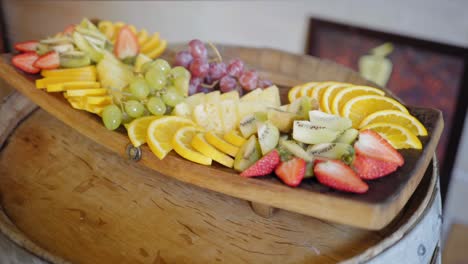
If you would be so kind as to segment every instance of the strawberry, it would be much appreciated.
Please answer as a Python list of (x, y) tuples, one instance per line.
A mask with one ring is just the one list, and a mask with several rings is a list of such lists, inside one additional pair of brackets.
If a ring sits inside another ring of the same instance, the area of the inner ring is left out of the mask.
[(280, 161), (280, 157), (279, 152), (275, 149), (268, 153), (240, 174), (241, 176), (248, 177), (262, 176), (267, 175), (273, 172), (274, 169), (276, 168)]
[(380, 160), (361, 155), (356, 155), (353, 166), (357, 173), (360, 178), (368, 180), (379, 178), (387, 175), (397, 170), (398, 166), (396, 163)]
[(39, 57), (35, 52), (27, 52), (25, 53), (19, 54), (13, 57), (12, 60), (12, 64), (16, 67), (28, 73), (35, 74), (37, 73), (41, 70), (33, 65), (34, 63)]
[(280, 164), (276, 167), (275, 172), (278, 177), (288, 186), (295, 187), (299, 185), (303, 179), (305, 174), (306, 168), (306, 162), (302, 159), (297, 157), (293, 157), (292, 159), (285, 161), (280, 162)]
[(60, 64), (60, 60), (59, 55), (56, 51), (51, 51), (38, 58), (34, 63), (33, 66), (37, 68), (50, 70), (58, 68)]
[(364, 155), (376, 159), (391, 162), (401, 166), (404, 164), (404, 160), (401, 154), (395, 149), (383, 138), (377, 133), (371, 130), (364, 130), (359, 133), (359, 139), (354, 145), (355, 150), (357, 154)]
[(63, 33), (66, 35), (72, 35), (72, 33), (73, 33), (75, 29), (75, 25), (73, 24), (68, 25), (64, 30)]
[(341, 161), (337, 160), (326, 160), (316, 162), (314, 169), (314, 173), (318, 181), (324, 185), (342, 191), (357, 193), (364, 193), (368, 191), (368, 186), (351, 168)]
[(38, 41), (34, 40), (30, 41), (28, 41), (16, 43), (14, 46), (14, 47), (17, 51), (24, 52), (35, 52), (37, 47), (39, 43)]
[(122, 27), (117, 36), (115, 45), (114, 50), (115, 55), (120, 59), (123, 59), (136, 56), (139, 52), (139, 46), (138, 42), (137, 37), (128, 26), (123, 26), (125, 27)]

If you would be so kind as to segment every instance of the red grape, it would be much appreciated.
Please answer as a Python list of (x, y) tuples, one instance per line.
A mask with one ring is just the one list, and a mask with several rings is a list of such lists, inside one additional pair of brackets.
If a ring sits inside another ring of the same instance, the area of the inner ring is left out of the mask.
[(210, 66), (209, 71), (209, 75), (213, 81), (219, 80), (220, 79), (227, 74), (226, 64), (223, 62), (213, 62), (209, 64)]
[(203, 79), (199, 78), (192, 77), (189, 84), (189, 95), (192, 95), (198, 92), (199, 88), (200, 87), (201, 87), (202, 80)]
[(258, 74), (257, 72), (253, 70), (249, 70), (249, 71), (244, 72), (239, 79), (239, 83), (240, 83), (244, 90), (248, 91), (255, 90), (253, 89), (257, 88)]
[(227, 75), (220, 79), (220, 91), (224, 93), (229, 92), (236, 89), (237, 85), (237, 82), (235, 78)]
[(194, 39), (189, 42), (189, 47), (188, 49), (193, 58), (198, 58), (205, 59), (207, 56), (207, 51), (205, 46), (203, 42), (198, 39)]
[(215, 80), (210, 76), (209, 71), (208, 74), (204, 77), (204, 81), (203, 83), (208, 85), (212, 85)]
[(195, 58), (192, 62), (189, 67), (190, 73), (191, 71), (192, 76), (197, 77), (205, 77), (208, 73), (209, 69), (209, 65), (206, 61), (206, 60), (198, 58)]
[(257, 86), (261, 88), (267, 88), (273, 85), (273, 84), (270, 80), (266, 79), (263, 79), (262, 78), (258, 79), (258, 81)]
[(197, 93), (209, 93), (213, 91), (214, 90), (207, 87), (199, 86), (198, 91), (197, 89)]
[(186, 68), (188, 68), (193, 59), (192, 55), (187, 51), (181, 51), (176, 54), (174, 66), (182, 66)]
[(234, 59), (233, 61), (232, 59), (227, 67), (227, 73), (232, 76), (239, 78), (242, 74), (244, 70), (244, 63), (239, 59)]

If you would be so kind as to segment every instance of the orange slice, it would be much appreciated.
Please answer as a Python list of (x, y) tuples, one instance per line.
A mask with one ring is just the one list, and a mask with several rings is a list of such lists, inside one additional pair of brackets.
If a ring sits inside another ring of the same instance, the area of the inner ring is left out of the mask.
[(204, 155), (191, 147), (191, 143), (193, 139), (197, 133), (201, 132), (201, 130), (195, 127), (191, 126), (182, 127), (178, 129), (174, 136), (172, 140), (172, 145), (175, 151), (181, 156), (190, 161), (204, 165), (211, 165), (212, 159)]
[(362, 130), (370, 129), (378, 133), (390, 143), (394, 148), (399, 149), (406, 149), (408, 148), (421, 149), (422, 147), (421, 141), (418, 139), (416, 135), (406, 128), (402, 126), (397, 124), (387, 123), (372, 123), (362, 128)]
[(336, 84), (328, 86), (324, 91), (320, 101), (320, 109), (325, 112), (327, 113), (331, 113), (331, 104), (334, 98), (339, 91), (347, 87), (351, 86), (351, 84), (341, 83), (337, 84)]
[(358, 128), (363, 119), (369, 115), (378, 111), (385, 110), (396, 110), (408, 113), (408, 110), (401, 104), (395, 100), (391, 98), (383, 96), (377, 95), (362, 95), (353, 98), (344, 104), (341, 112), (341, 116), (345, 117), (352, 120), (354, 128)]
[(348, 101), (354, 97), (361, 95), (382, 95), (382, 97), (385, 93), (381, 90), (373, 87), (365, 86), (350, 86), (338, 91), (332, 100), (331, 107), (330, 109), (332, 114), (339, 115), (344, 104)]
[(362, 128), (370, 124), (377, 123), (390, 123), (400, 125), (406, 128), (414, 134), (421, 136), (427, 136), (427, 131), (423, 124), (413, 116), (407, 113), (396, 110), (381, 110), (383, 111), (378, 111), (369, 115), (360, 123), (359, 127)]
[(151, 150), (159, 159), (163, 159), (173, 148), (172, 144), (172, 140), (173, 136), (177, 131), (179, 129), (186, 126), (195, 126), (192, 120), (180, 117), (174, 116), (167, 116), (155, 120), (150, 123), (147, 130), (147, 143)]

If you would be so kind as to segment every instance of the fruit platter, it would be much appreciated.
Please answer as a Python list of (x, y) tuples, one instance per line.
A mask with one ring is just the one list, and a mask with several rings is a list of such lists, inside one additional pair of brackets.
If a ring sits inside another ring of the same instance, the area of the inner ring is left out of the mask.
[(127, 24), (102, 21), (94, 23), (84, 18), (81, 23), (71, 26), (51, 37), (15, 44), (16, 53), (3, 55), (0, 65), (0, 77), (47, 112), (82, 134), (114, 152), (132, 159), (140, 165), (183, 182), (248, 201), (257, 213), (270, 217), (274, 208), (281, 209), (333, 222), (371, 230), (383, 229), (396, 217), (418, 186), (431, 160), (443, 128), (442, 114), (437, 110), (404, 105), (388, 91), (362, 79), (358, 74), (331, 62), (269, 50), (253, 54), (250, 49), (210, 43), (195, 39), (182, 44), (169, 44), (157, 33), (150, 33)]

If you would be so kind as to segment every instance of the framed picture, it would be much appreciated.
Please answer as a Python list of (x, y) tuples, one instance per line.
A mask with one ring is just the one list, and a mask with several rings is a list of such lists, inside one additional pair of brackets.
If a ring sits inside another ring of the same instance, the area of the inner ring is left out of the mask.
[(306, 53), (317, 57), (331, 60), (359, 71), (359, 61), (362, 56), (368, 55), (370, 51), (376, 47), (388, 42), (392, 43), (393, 50), (387, 57), (393, 66), (386, 87), (407, 104), (440, 109), (443, 113), (445, 126), (437, 151), (440, 167), (442, 197), (445, 197), (456, 155), (462, 131), (468, 104), (468, 49), (409, 37), (392, 34), (316, 19), (310, 19), (308, 42), (306, 48)]

